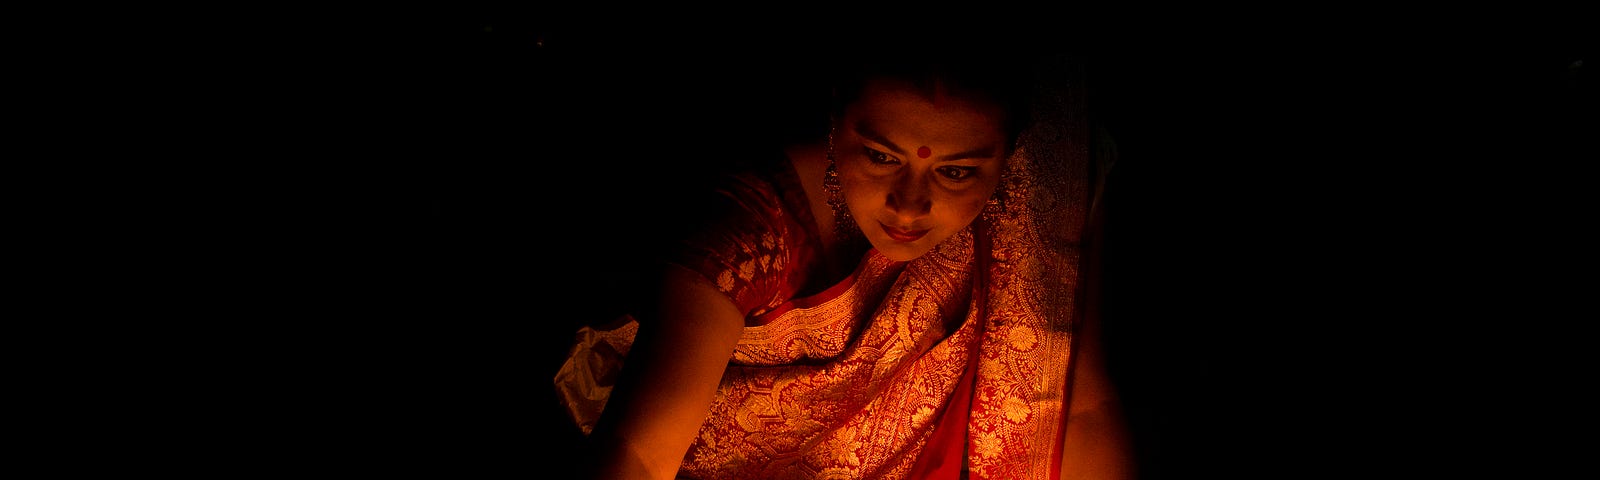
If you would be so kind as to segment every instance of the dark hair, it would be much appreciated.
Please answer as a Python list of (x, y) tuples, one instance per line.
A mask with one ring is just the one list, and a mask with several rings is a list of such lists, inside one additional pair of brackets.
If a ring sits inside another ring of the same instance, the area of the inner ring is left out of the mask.
[(957, 95), (975, 97), (991, 102), (1001, 108), (1005, 115), (1003, 128), (1008, 140), (1008, 149), (1014, 147), (1018, 136), (1030, 124), (1033, 87), (1032, 69), (1037, 46), (1018, 37), (999, 35), (978, 38), (928, 35), (916, 36), (898, 35), (871, 36), (857, 35), (837, 39), (833, 47), (839, 62), (832, 78), (833, 98), (831, 113), (838, 118), (846, 106), (858, 99), (867, 80), (875, 78), (890, 78), (906, 81), (926, 91), (930, 97), (936, 84)]

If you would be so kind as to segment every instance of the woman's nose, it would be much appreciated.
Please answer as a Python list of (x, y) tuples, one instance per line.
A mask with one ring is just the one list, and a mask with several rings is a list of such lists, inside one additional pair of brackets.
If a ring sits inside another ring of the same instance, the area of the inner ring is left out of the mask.
[(927, 214), (931, 209), (931, 197), (925, 176), (907, 173), (897, 178), (886, 199), (887, 206), (896, 214), (908, 222)]

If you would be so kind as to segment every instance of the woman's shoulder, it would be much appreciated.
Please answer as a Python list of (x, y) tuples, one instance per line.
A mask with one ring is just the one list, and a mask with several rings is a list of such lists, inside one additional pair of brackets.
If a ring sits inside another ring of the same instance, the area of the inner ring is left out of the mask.
[(805, 193), (794, 168), (781, 150), (773, 150), (755, 158), (736, 163), (731, 163), (709, 170), (703, 180), (690, 187), (696, 190), (688, 195), (692, 202), (683, 206), (697, 221), (697, 229), (728, 226), (757, 218), (729, 218), (759, 216), (763, 222), (796, 221), (804, 206)]
[(726, 294), (748, 315), (788, 300), (809, 277), (810, 267), (818, 257), (815, 228), (811, 226), (806, 197), (794, 169), (780, 153), (775, 152), (776, 158), (766, 163), (750, 163), (743, 167), (720, 172), (693, 212), (687, 212), (693, 225), (672, 246), (666, 261), (697, 271)]

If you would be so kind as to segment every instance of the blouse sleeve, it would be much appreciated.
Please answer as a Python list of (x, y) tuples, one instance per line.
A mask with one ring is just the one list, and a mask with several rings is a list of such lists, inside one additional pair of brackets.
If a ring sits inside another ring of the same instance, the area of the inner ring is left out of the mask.
[(668, 251), (667, 261), (697, 272), (727, 296), (746, 316), (747, 322), (781, 304), (794, 295), (799, 279), (799, 243), (804, 241), (799, 227), (785, 210), (784, 203), (772, 182), (758, 174), (729, 175), (699, 206), (699, 211), (691, 213), (704, 219)]

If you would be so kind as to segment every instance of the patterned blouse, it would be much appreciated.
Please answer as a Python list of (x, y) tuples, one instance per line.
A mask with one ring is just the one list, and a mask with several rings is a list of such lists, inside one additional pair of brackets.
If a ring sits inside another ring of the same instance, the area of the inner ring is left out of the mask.
[(815, 220), (797, 173), (787, 160), (781, 159), (761, 168), (726, 175), (710, 195), (697, 205), (704, 221), (669, 252), (668, 262), (694, 270), (728, 296), (745, 316), (747, 326), (756, 326), (759, 317), (797, 297), (816, 293), (838, 279), (827, 273)]

